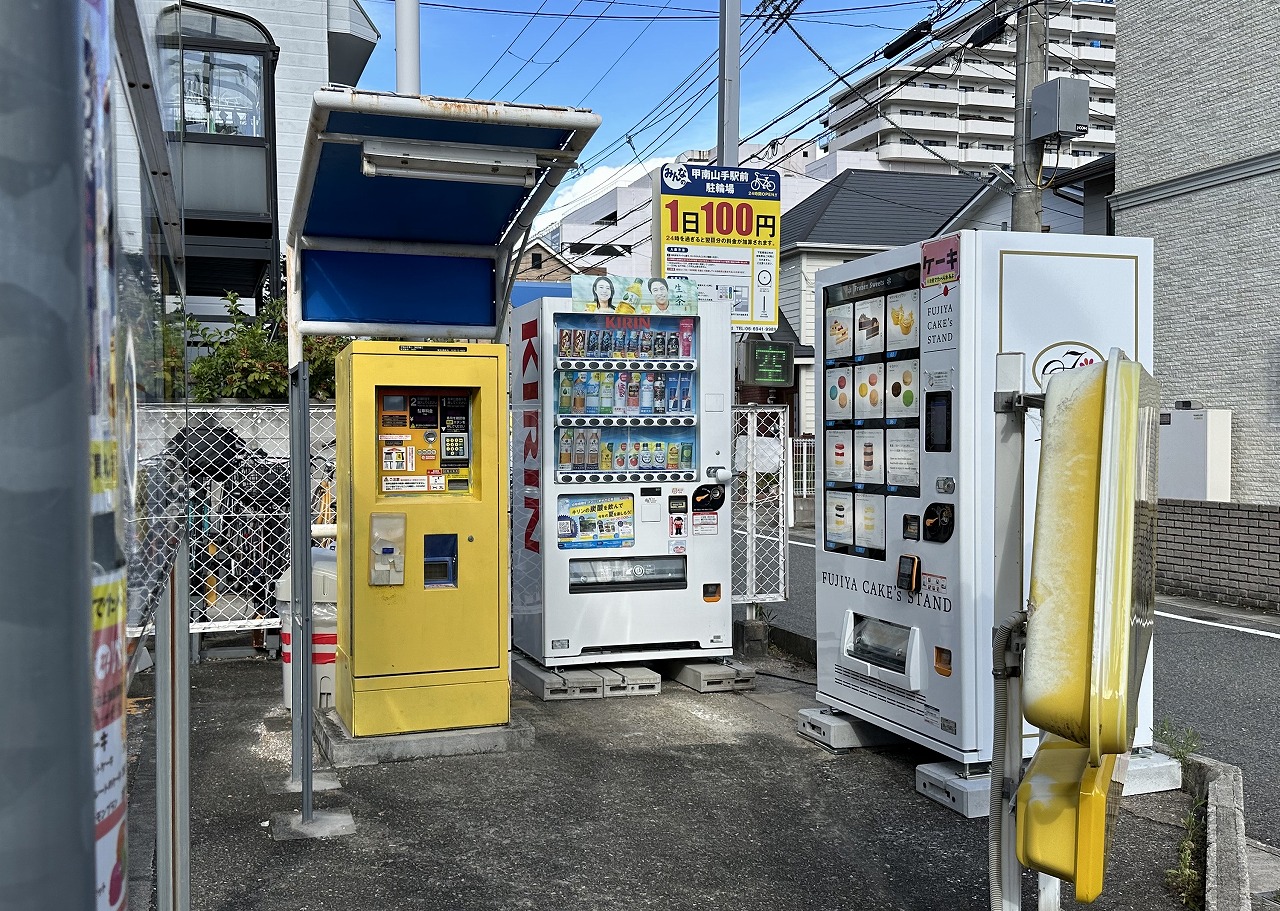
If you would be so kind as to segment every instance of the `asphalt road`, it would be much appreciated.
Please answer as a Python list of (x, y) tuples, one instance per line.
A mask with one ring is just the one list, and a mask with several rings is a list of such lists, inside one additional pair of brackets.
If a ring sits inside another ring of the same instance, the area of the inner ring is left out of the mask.
[[(1198, 753), (1241, 767), (1244, 775), (1247, 835), (1268, 845), (1280, 845), (1280, 726), (1280, 615), (1241, 611), (1186, 599), (1161, 597), (1158, 604), (1154, 654), (1155, 669), (1154, 718), (1182, 731), (1189, 730), (1199, 739)], [(807, 637), (815, 637), (814, 552), (811, 529), (796, 528), (791, 531), (788, 601), (764, 606), (764, 612), (773, 625)]]

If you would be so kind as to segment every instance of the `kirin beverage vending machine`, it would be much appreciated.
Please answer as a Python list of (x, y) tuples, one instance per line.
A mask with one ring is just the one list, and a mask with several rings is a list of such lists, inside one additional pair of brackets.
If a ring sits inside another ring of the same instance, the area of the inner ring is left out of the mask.
[(665, 312), (654, 305), (635, 279), (620, 300), (620, 311), (568, 299), (544, 298), (515, 309), (511, 323), (513, 436), (512, 535), (512, 622), (514, 646), (546, 667), (664, 659), (706, 658), (732, 655), (730, 508), (725, 485), (731, 481), (731, 341), (728, 310), (698, 311), (696, 289), (672, 288)]
[[(992, 627), (1022, 605), (993, 603), (997, 538), (994, 484), (996, 353), (1024, 351), (1029, 372), (1024, 388), (1034, 394), (1054, 372), (1102, 360), (1112, 346), (1152, 368), (1152, 242), (1144, 239), (969, 231), (905, 246), (819, 272), (816, 280), (818, 464), (817, 628), (820, 702), (923, 745), (962, 765), (989, 762), (992, 749)], [(1024, 510), (1026, 526), (1024, 567), (1029, 567), (1039, 450), (1038, 412), (1027, 413)], [(1148, 677), (1137, 744), (1150, 745), (1150, 682)]]

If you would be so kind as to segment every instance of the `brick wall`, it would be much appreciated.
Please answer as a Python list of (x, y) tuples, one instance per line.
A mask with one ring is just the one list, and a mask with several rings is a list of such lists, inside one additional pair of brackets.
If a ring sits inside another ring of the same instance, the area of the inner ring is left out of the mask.
[(1182, 595), (1246, 607), (1280, 611), (1280, 506), (1174, 500), (1161, 500), (1159, 506), (1159, 527), (1157, 539), (1157, 588), (1161, 593)]

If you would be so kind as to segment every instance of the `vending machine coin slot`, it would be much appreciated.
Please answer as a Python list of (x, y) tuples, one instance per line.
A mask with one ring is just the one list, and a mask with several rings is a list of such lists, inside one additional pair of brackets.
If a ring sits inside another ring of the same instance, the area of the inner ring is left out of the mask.
[(908, 514), (903, 516), (903, 540), (920, 540), (921, 522), (921, 517), (917, 515)]
[(923, 537), (925, 541), (936, 543), (945, 543), (949, 541), (954, 531), (955, 523), (954, 505), (949, 503), (930, 503), (924, 511), (924, 522)]

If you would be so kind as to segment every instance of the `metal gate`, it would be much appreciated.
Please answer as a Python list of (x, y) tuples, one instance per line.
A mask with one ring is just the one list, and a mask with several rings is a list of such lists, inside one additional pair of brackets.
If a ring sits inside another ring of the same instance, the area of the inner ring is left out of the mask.
[[(274, 585), (289, 564), (290, 530), (289, 406), (282, 405), (140, 405), (138, 416), (138, 497), (147, 499), (142, 515), (187, 516), (190, 537), (189, 582), (192, 633), (279, 627)], [(165, 590), (173, 556), (158, 541), (129, 556), (130, 635), (140, 635)], [(335, 414), (333, 405), (311, 406), (312, 510), (317, 523), (331, 524), (336, 521), (334, 490)], [(136, 534), (138, 541), (150, 541), (150, 528)]]
[(733, 408), (734, 445), (733, 456), (733, 538), (732, 543), (733, 603), (748, 605), (748, 619), (755, 619), (754, 605), (787, 600), (788, 510), (790, 475), (789, 410), (787, 406), (738, 405)]

